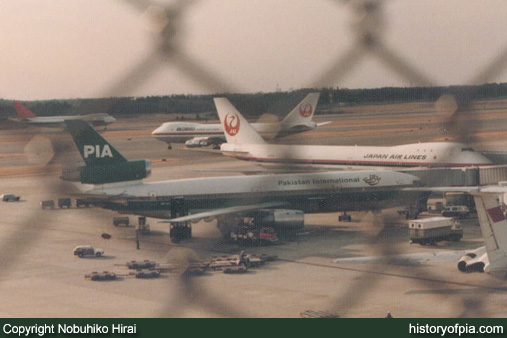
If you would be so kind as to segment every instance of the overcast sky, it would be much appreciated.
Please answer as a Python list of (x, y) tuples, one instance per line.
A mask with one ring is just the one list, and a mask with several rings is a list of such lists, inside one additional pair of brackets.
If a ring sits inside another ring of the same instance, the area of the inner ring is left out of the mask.
[[(132, 96), (215, 93), (219, 88), (190, 75), (188, 71), (167, 61), (154, 65), (145, 61), (153, 51), (158, 33), (153, 19), (156, 6), (145, 12), (129, 2), (106, 0), (1, 0), (0, 5), (0, 98), (26, 100), (90, 97), (117, 95)], [(338, 1), (324, 0), (200, 0), (191, 5), (183, 14), (177, 33), (182, 52), (234, 92), (251, 92), (296, 89), (312, 85), (335, 62), (355, 45), (354, 25), (358, 20), (351, 6)], [(466, 84), (507, 48), (507, 0), (427, 0), (423, 1), (389, 0), (383, 8), (384, 26), (378, 28), (391, 52), (405, 60), (435, 85)], [(347, 75), (331, 82), (333, 86), (356, 88), (391, 86), (408, 86), (416, 84), (400, 75), (373, 57), (367, 57)], [(494, 76), (483, 78), (483, 82), (507, 82), (507, 71), (496, 71)], [(141, 70), (132, 78), (125, 78), (134, 69)], [(125, 79), (126, 86), (116, 86)]]

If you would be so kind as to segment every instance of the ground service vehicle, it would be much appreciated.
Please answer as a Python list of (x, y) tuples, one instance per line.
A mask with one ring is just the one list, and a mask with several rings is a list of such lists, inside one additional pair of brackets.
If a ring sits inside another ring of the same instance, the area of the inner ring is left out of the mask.
[(351, 222), (352, 220), (352, 219), (351, 215), (350, 215), (345, 212), (343, 214), (338, 216), (338, 221), (341, 222)]
[(471, 212), (476, 210), (475, 209), (475, 205), (473, 196), (469, 194), (462, 192), (447, 192), (444, 194), (445, 198), (445, 205), (446, 207), (455, 206), (466, 206)]
[(78, 208), (82, 206), (88, 207), (91, 205), (88, 202), (82, 199), (76, 199), (76, 207), (78, 207)]
[(424, 219), (409, 221), (409, 238), (411, 243), (417, 243), (423, 245), (429, 244), (430, 245), (434, 245), (440, 241), (459, 241), (463, 236), (463, 232), (459, 225), (456, 225), (453, 218), (443, 217), (433, 217)]
[(129, 226), (130, 222), (130, 220), (128, 216), (124, 216), (122, 217), (114, 217), (113, 220), (113, 225), (116, 226), (122, 225), (125, 226)]
[(86, 275), (85, 274), (85, 278), (89, 278), (93, 281), (101, 281), (114, 280), (118, 277), (117, 276), (114, 272), (105, 271), (101, 272), (97, 272), (95, 271), (90, 274)]
[(104, 249), (96, 248), (95, 248), (91, 246), (77, 246), (74, 250), (73, 254), (76, 255), (81, 258), (85, 256), (89, 256), (92, 255), (97, 257), (101, 257), (104, 253)]
[(54, 209), (55, 207), (55, 202), (52, 200), (44, 200), (40, 202), (41, 205), (41, 209), (45, 209), (47, 208)]
[(456, 217), (463, 218), (467, 217), (470, 213), (468, 207), (464, 206), (447, 206), (442, 212), (442, 216), (447, 217)]
[(160, 272), (161, 271), (152, 269), (153, 270), (147, 269), (143, 270), (137, 270), (135, 273), (135, 277), (138, 278), (155, 278), (160, 277)]
[(149, 233), (150, 231), (150, 226), (147, 222), (146, 224), (146, 217), (142, 216), (141, 215), (138, 219), (138, 224), (136, 230), (137, 232), (144, 233)]
[(234, 228), (230, 234), (230, 238), (237, 242), (241, 244), (249, 244), (274, 243), (278, 241), (278, 235), (273, 227), (266, 227), (256, 228), (245, 225)]
[(59, 198), (58, 201), (58, 207), (61, 208), (65, 207), (70, 208), (71, 208), (71, 199), (69, 198)]
[(7, 202), (19, 201), (20, 200), (20, 196), (12, 194), (2, 194), (4, 195), (0, 195), (2, 199), (2, 201)]

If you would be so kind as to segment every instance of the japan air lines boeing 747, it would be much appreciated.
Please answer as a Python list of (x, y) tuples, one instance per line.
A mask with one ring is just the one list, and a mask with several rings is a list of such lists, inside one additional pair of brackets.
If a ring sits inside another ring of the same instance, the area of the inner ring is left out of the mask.
[(269, 144), (263, 140), (231, 103), (225, 98), (215, 98), (214, 100), (221, 122), (224, 127), (227, 143), (221, 144), (221, 150), (223, 154), (237, 159), (258, 162), (262, 164), (331, 169), (331, 168), (350, 169), (358, 169), (366, 166), (383, 168), (387, 167), (396, 168), (419, 167), (459, 167), (484, 166), (493, 164), (489, 159), (469, 146), (460, 143), (446, 142), (436, 142), (418, 143), (386, 147), (376, 146), (340, 146), (318, 145), (287, 145)]

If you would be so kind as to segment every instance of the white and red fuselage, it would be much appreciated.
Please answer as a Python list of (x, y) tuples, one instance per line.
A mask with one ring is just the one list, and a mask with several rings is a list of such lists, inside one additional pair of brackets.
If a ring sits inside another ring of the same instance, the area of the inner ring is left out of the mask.
[[(224, 130), (220, 124), (206, 124), (186, 122), (165, 122), (151, 133), (151, 135), (158, 140), (168, 143), (177, 143), (184, 142), (190, 139), (197, 138), (201, 138), (220, 139), (225, 142)], [(256, 129), (262, 136), (268, 139), (272, 139), (277, 135), (280, 130), (280, 126), (276, 123), (252, 123), (252, 127)]]
[(234, 158), (266, 164), (287, 164), (305, 167), (320, 167), (329, 168), (344, 167), (344, 169), (357, 169), (357, 167), (389, 167), (396, 168), (419, 167), (466, 167), (492, 165), (491, 161), (478, 152), (463, 144), (450, 142), (429, 142), (386, 147), (372, 146), (291, 145), (257, 144), (235, 144), (225, 143), (220, 147), (223, 154)]

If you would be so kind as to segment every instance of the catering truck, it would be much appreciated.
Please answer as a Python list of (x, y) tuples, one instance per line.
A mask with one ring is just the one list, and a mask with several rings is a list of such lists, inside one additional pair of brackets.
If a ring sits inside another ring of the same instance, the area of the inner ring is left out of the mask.
[(455, 242), (460, 241), (463, 236), (463, 231), (453, 218), (449, 217), (434, 217), (428, 218), (410, 221), (408, 225), (409, 229), (409, 235), (410, 243), (415, 243), (423, 245), (435, 245), (441, 241), (451, 241)]

